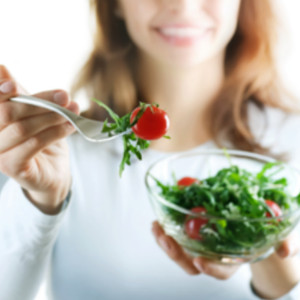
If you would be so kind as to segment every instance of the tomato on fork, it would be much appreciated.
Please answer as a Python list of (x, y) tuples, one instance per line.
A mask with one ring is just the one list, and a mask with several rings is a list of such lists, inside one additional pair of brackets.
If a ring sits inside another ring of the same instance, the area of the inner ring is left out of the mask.
[[(168, 116), (165, 111), (161, 109), (154, 105), (151, 105), (146, 108), (142, 115), (138, 120), (136, 124), (132, 126), (132, 130), (135, 134), (138, 137), (145, 140), (154, 140), (163, 137), (166, 133), (169, 127), (170, 122)], [(141, 107), (137, 107), (132, 111), (130, 118), (130, 123), (132, 123), (137, 115), (141, 109)]]

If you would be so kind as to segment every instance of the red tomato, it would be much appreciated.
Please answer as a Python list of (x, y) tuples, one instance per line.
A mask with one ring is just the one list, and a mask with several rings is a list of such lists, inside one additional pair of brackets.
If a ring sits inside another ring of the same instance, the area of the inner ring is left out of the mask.
[[(202, 237), (200, 233), (200, 229), (206, 224), (207, 224), (208, 220), (204, 218), (188, 217), (184, 225), (184, 228), (187, 235), (192, 239), (198, 240), (202, 240)], [(196, 207), (192, 209), (191, 208), (191, 212), (198, 213), (206, 213), (206, 209), (203, 207)]]
[(177, 181), (177, 185), (182, 186), (189, 186), (195, 183), (198, 183), (198, 179), (191, 177), (185, 177), (181, 178), (181, 179)]
[(207, 212), (205, 208), (203, 207), (198, 206), (200, 207), (195, 207), (190, 210), (191, 212), (196, 213), (201, 213), (205, 214)]
[[(281, 208), (280, 208), (278, 204), (271, 200), (265, 200), (265, 202), (273, 212), (276, 217), (281, 216), (282, 214)], [(266, 212), (266, 217), (272, 217), (270, 213), (268, 212)]]
[[(165, 111), (155, 106), (150, 107), (152, 108), (148, 107), (146, 109), (138, 121), (132, 128), (132, 129), (136, 136), (142, 139), (147, 140), (153, 140), (158, 139), (165, 135), (169, 127), (169, 119)], [(137, 106), (133, 111), (130, 117), (130, 122), (132, 123), (135, 117), (141, 108)]]

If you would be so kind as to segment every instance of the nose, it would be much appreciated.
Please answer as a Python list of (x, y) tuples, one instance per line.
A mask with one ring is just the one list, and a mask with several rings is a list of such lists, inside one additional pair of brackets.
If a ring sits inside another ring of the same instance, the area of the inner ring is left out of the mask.
[(198, 9), (199, 7), (199, 5), (202, 0), (163, 0), (168, 9), (175, 13), (181, 12), (185, 11), (185, 12), (189, 11), (192, 12)]

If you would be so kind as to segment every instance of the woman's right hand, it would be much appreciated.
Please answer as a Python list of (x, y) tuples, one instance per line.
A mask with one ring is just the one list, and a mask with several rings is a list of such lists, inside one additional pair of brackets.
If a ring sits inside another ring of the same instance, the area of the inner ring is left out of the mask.
[[(64, 118), (57, 114), (42, 108), (13, 102), (8, 99), (16, 95), (27, 93), (14, 80), (5, 67), (0, 65), (0, 172), (1, 172), (14, 179), (20, 184), (29, 200), (42, 211), (47, 214), (54, 214), (58, 212), (62, 203), (69, 191), (71, 183), (71, 176), (69, 164), (68, 149), (67, 144), (64, 138), (74, 132), (73, 126), (67, 122)], [(55, 90), (35, 94), (34, 96), (54, 102), (65, 107), (78, 114), (79, 110), (78, 105), (70, 100), (67, 93), (61, 90)]]

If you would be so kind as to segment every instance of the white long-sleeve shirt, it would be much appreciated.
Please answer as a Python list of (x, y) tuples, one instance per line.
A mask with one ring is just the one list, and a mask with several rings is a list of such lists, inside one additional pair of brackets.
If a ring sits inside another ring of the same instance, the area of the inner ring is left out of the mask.
[[(95, 144), (87, 142), (80, 136), (76, 134), (69, 139), (71, 152), (73, 183), (72, 191), (61, 212), (54, 216), (45, 215), (27, 200), (18, 184), (12, 180), (8, 181), (2, 189), (0, 200), (0, 300), (33, 300), (43, 279), (47, 276), (49, 299), (60, 300), (128, 299), (133, 300), (180, 300), (184, 299), (242, 300), (259, 299), (251, 292), (250, 285), (251, 275), (249, 265), (245, 263), (229, 280), (221, 281), (205, 275), (189, 276), (167, 257), (165, 253), (158, 247), (151, 232), (151, 224), (156, 218), (148, 199), (144, 182), (144, 175), (150, 164), (160, 158), (169, 154), (149, 149), (144, 152), (142, 161), (134, 161), (131, 166), (127, 166), (120, 180), (118, 170), (122, 153), (122, 144), (120, 140), (104, 144)], [(298, 147), (300, 143), (300, 117), (292, 116), (285, 120), (283, 114), (276, 110), (269, 108), (266, 134), (260, 137), (266, 146), (276, 141), (275, 152), (290, 151), (292, 164), (299, 167)], [(280, 299), (300, 300), (300, 283), (291, 292)], [(253, 110), (254, 126), (259, 137), (258, 128), (262, 128), (262, 124), (258, 125), (257, 111)], [(207, 142), (196, 149), (205, 149), (217, 147), (213, 142)]]

